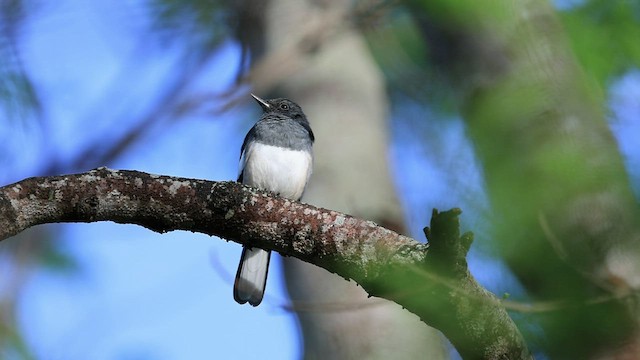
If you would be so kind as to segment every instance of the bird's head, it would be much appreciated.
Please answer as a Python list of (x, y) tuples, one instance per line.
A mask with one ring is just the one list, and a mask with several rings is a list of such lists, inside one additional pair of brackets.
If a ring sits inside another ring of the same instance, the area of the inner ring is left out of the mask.
[(300, 121), (306, 121), (306, 117), (302, 110), (300, 106), (288, 99), (284, 98), (280, 98), (265, 100), (252, 94), (251, 95), (259, 104), (263, 110), (264, 113), (275, 113), (284, 115), (292, 119)]

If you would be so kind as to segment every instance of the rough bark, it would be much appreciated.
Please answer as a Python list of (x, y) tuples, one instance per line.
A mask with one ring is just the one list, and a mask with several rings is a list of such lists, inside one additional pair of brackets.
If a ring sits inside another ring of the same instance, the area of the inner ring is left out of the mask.
[(0, 239), (5, 239), (31, 226), (44, 223), (109, 221), (136, 224), (161, 233), (176, 230), (196, 231), (244, 244), (273, 250), (321, 267), (344, 278), (352, 279), (371, 295), (389, 299), (417, 315), (425, 322), (437, 326), (466, 358), (498, 359), (502, 358), (517, 359), (530, 357), (517, 329), (497, 299), (478, 285), (467, 271), (465, 257), (471, 242), (470, 235), (459, 236), (458, 210), (438, 214), (435, 210), (429, 234), (434, 253), (427, 252), (428, 246), (367, 221), (344, 214), (272, 196), (268, 193), (231, 182), (218, 182), (154, 175), (133, 171), (118, 171), (101, 168), (82, 174), (27, 179), (0, 189)]

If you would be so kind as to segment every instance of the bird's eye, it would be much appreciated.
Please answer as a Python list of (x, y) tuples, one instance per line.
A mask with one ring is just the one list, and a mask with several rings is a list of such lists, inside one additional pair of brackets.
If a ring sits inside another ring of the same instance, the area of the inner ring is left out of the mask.
[(280, 104), (280, 106), (279, 106), (281, 110), (287, 110), (289, 109), (289, 105), (285, 104)]

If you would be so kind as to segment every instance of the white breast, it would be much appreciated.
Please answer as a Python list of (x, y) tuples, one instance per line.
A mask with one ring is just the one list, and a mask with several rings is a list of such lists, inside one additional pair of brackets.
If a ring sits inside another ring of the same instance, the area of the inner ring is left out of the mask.
[(252, 186), (268, 190), (290, 199), (297, 200), (301, 197), (307, 182), (311, 174), (312, 164), (311, 154), (309, 152), (293, 150), (257, 143), (253, 143), (246, 149), (241, 159), (241, 172), (243, 168), (243, 183)]

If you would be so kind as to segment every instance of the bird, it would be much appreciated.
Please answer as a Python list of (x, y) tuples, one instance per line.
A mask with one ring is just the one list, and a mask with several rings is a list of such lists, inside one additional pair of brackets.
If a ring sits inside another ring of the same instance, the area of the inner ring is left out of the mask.
[[(263, 112), (260, 118), (247, 134), (241, 148), (238, 182), (272, 192), (282, 197), (297, 201), (301, 199), (312, 172), (313, 158), (312, 148), (315, 138), (306, 116), (299, 105), (286, 98), (280, 98), (265, 100), (255, 95), (251, 94), (261, 107)], [(255, 307), (261, 303), (265, 290), (271, 251), (244, 245), (235, 279), (233, 293), (235, 301), (241, 304), (248, 303)]]

